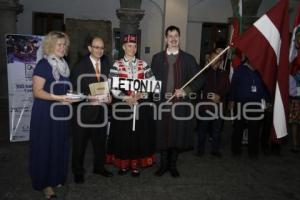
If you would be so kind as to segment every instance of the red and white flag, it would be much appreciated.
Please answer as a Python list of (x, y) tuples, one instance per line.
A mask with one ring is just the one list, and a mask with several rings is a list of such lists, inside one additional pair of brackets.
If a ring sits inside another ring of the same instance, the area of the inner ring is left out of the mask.
[[(234, 49), (232, 50), (232, 54), (231, 63), (233, 68), (235, 68), (237, 67), (241, 64), (242, 54), (239, 49)], [(239, 39), (240, 31), (240, 23), (237, 17), (234, 17), (232, 25), (233, 27), (232, 40), (233, 44), (238, 37)]]
[(276, 138), (281, 138), (287, 135), (287, 128), (288, 94), (288, 77), (289, 71), (288, 67), (289, 39), (289, 23), (288, 4), (288, 0), (280, 0), (279, 2), (260, 18), (239, 38), (234, 42), (234, 46), (241, 50), (248, 58), (250, 63), (260, 74), (270, 94), (274, 97), (273, 131), (276, 135)]
[[(240, 35), (242, 28), (242, 23), (243, 25), (242, 18), (242, 0), (238, 0), (238, 5), (235, 11), (234, 12), (234, 16), (232, 24), (232, 36), (231, 40), (234, 44), (235, 41)], [(231, 51), (232, 56), (231, 60), (231, 64), (233, 68), (237, 67), (241, 64), (242, 54), (238, 49), (232, 49), (232, 53)]]
[(296, 74), (296, 72), (300, 70), (300, 4), (299, 2), (297, 13), (296, 15), (294, 27), (292, 35), (291, 44), (290, 49), (289, 60), (291, 64), (291, 73), (292, 75)]

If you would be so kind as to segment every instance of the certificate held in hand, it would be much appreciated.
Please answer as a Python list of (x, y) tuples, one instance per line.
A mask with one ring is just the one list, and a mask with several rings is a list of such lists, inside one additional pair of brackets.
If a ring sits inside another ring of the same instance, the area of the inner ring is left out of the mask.
[(92, 96), (96, 97), (92, 99), (97, 99), (97, 100), (99, 103), (104, 102), (110, 102), (109, 87), (107, 80), (106, 82), (98, 82), (90, 84), (89, 85), (90, 92), (91, 96)]

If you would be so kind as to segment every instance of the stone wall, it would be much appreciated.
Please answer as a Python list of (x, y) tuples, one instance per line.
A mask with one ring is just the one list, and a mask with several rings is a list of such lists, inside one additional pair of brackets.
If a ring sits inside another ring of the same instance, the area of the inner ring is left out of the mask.
[(5, 142), (9, 141), (9, 121), (8, 104), (8, 99), (6, 98), (0, 98), (0, 120), (1, 118), (0, 127), (0, 147), (2, 143), (3, 142)]
[(70, 46), (68, 58), (69, 64), (71, 68), (75, 64), (84, 56), (88, 53), (87, 46), (87, 42), (88, 38), (92, 35), (98, 35), (102, 37), (104, 41), (105, 45), (105, 55), (109, 56), (110, 62), (112, 57), (112, 28), (111, 21), (97, 20), (87, 20), (75, 19), (67, 18), (65, 24), (66, 28), (66, 32), (70, 38)]

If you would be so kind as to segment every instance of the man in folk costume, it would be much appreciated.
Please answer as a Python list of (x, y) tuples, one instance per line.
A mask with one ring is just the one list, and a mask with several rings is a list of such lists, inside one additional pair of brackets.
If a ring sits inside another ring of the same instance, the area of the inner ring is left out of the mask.
[[(113, 116), (112, 114), (111, 131), (109, 141), (109, 154), (107, 158), (108, 163), (112, 163), (119, 168), (119, 175), (125, 175), (130, 169), (132, 176), (136, 177), (140, 175), (140, 171), (139, 168), (151, 166), (154, 162), (155, 140), (153, 121), (153, 117), (152, 115), (154, 107), (148, 105), (144, 105), (140, 107), (136, 106), (140, 103), (148, 102), (151, 95), (143, 93), (137, 93), (133, 91), (125, 91), (112, 89), (113, 99), (113, 104), (118, 106), (112, 108)], [(135, 55), (137, 51), (137, 36), (134, 34), (124, 35), (123, 42), (123, 49), (125, 54), (123, 58), (115, 62), (110, 71), (110, 78), (143, 79), (156, 80), (149, 65), (144, 61), (136, 58)], [(134, 106), (138, 109), (138, 118), (135, 123), (135, 129), (133, 132), (133, 120), (132, 118)], [(126, 113), (117, 111), (116, 109), (126, 109)], [(130, 117), (127, 119), (118, 119), (117, 116), (122, 117)], [(124, 103), (120, 104), (116, 104), (122, 102)]]
[[(199, 77), (196, 79), (184, 89), (178, 89), (190, 79), (200, 70), (193, 56), (181, 50), (179, 46), (180, 40), (180, 29), (175, 26), (169, 26), (165, 32), (165, 39), (167, 46), (166, 50), (153, 55), (151, 67), (156, 79), (162, 81), (162, 88), (159, 103), (167, 102), (168, 98), (174, 94), (177, 96), (173, 99), (172, 99), (169, 105), (163, 106), (163, 109), (169, 109), (169, 111), (162, 113), (162, 119), (158, 119), (156, 125), (156, 142), (158, 150), (160, 150), (160, 167), (155, 174), (157, 176), (161, 176), (169, 170), (173, 177), (178, 177), (179, 173), (176, 166), (179, 150), (192, 147), (193, 131), (192, 121), (189, 117), (191, 113), (191, 108), (188, 106), (176, 106), (176, 103), (186, 103), (191, 102), (193, 96), (192, 92), (195, 92), (201, 88), (204, 83), (203, 77)], [(181, 119), (175, 118), (177, 117), (181, 117)]]

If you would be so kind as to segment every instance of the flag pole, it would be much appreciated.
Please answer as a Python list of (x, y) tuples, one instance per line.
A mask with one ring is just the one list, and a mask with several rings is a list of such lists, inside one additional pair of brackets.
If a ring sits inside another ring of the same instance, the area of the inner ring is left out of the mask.
[[(229, 51), (227, 51), (226, 58), (225, 57), (225, 62), (223, 64), (222, 69), (225, 70), (226, 70), (226, 66), (228, 59), (229, 55), (230, 55)], [(232, 41), (234, 30), (233, 25), (231, 25), (232, 29), (231, 30), (230, 36), (229, 45), (233, 42)], [(232, 54), (231, 55), (232, 57)]]
[(132, 131), (135, 131), (135, 127), (136, 117), (136, 105), (134, 105), (133, 110), (133, 120)]
[[(204, 71), (213, 63), (228, 50), (230, 50), (228, 49), (232, 46), (229, 45), (221, 52), (212, 60), (203, 68), (188, 81), (179, 89), (181, 90), (183, 89), (188, 85)], [(167, 103), (171, 101), (175, 96), (175, 94), (174, 94), (168, 99)]]
[[(133, 111), (133, 118), (132, 129), (133, 133), (135, 131), (136, 123), (136, 106), (137, 108), (136, 104), (134, 104)], [(134, 93), (136, 93), (135, 91)]]

